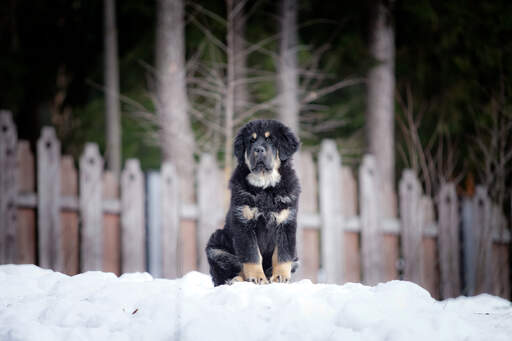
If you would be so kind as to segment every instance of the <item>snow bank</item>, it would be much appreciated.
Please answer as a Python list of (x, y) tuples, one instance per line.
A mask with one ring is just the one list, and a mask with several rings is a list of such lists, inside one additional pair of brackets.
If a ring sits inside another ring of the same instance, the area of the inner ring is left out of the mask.
[(313, 284), (307, 280), (289, 284), (275, 284), (259, 286), (249, 283), (241, 283), (213, 288), (209, 276), (195, 272), (190, 273), (178, 280), (153, 279), (149, 274), (130, 274), (119, 277), (109, 273), (89, 272), (71, 277), (30, 265), (16, 266), (0, 266), (0, 340), (258, 340), (512, 340), (512, 307), (510, 302), (496, 297), (485, 295), (469, 298), (464, 297), (439, 302), (431, 298), (427, 291), (410, 282), (394, 281), (370, 287), (359, 284), (331, 285)]

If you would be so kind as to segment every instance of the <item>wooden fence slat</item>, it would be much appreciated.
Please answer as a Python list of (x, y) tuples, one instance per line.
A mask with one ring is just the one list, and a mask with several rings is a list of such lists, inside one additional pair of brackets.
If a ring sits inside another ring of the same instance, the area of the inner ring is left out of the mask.
[[(18, 207), (17, 212), (16, 228), (17, 232), (16, 238), (17, 258), (17, 264), (35, 264), (37, 259), (36, 219), (35, 208), (27, 207)], [(30, 149), (30, 145), (28, 141), (19, 140), (18, 144), (17, 153), (17, 180), (18, 194), (27, 193), (35, 193), (35, 168), (34, 157)]]
[(16, 231), (16, 208), (15, 204), (17, 192), (16, 173), (17, 175), (17, 155), (16, 151), (17, 143), (17, 135), (16, 128), (12, 119), (12, 114), (8, 111), (1, 110), (0, 113), (0, 206), (0, 264), (15, 263), (17, 254), (16, 245), (17, 240)]
[[(60, 254), (62, 258), (61, 263), (63, 272), (69, 275), (74, 275), (79, 273), (79, 240), (78, 215), (76, 211), (69, 211), (61, 210), (60, 214), (61, 220), (61, 250)], [(72, 156), (63, 156), (61, 160), (61, 195), (64, 196), (77, 197), (78, 191), (78, 186), (77, 173)]]
[[(508, 245), (496, 241), (492, 238), (493, 241), (491, 245), (490, 258), (491, 256), (491, 266), (488, 270), (488, 275), (491, 279), (491, 291), (487, 291), (494, 295), (505, 297), (510, 294), (509, 281)], [(507, 222), (501, 208), (494, 203), (491, 208), (491, 235), (501, 235), (507, 228)]]
[(460, 260), (459, 251), (460, 253), (459, 240), (459, 222), (458, 201), (454, 183), (446, 183), (441, 187), (438, 200), (439, 222), (438, 239), (439, 237), (439, 260), (440, 264), (441, 292), (442, 298), (456, 297), (460, 295), (461, 291), (461, 286), (459, 266)]
[(162, 226), (161, 221), (162, 209), (161, 205), (162, 197), (161, 191), (162, 189), (161, 176), (160, 172), (154, 171), (147, 172), (146, 181), (146, 193), (147, 197), (146, 202), (146, 206), (148, 249), (148, 271), (155, 277), (162, 277), (163, 273), (162, 240)]
[(199, 211), (198, 224), (198, 242), (199, 264), (199, 271), (208, 273), (209, 269), (208, 263), (206, 257), (205, 250), (207, 242), (210, 236), (214, 231), (222, 226), (222, 219), (224, 215), (223, 202), (223, 196), (224, 191), (221, 185), (221, 180), (223, 176), (219, 169), (216, 161), (213, 155), (205, 153), (201, 155), (200, 162), (197, 171), (198, 197), (198, 207)]
[(492, 269), (492, 239), (491, 216), (491, 207), (490, 200), (487, 193), (487, 188), (483, 186), (476, 186), (475, 193), (473, 200), (473, 232), (475, 237), (476, 257), (475, 261), (476, 265), (475, 272), (475, 294), (486, 292), (491, 292), (492, 286), (492, 276), (488, 276), (489, 274), (488, 269)]
[(45, 268), (62, 269), (62, 264), (57, 263), (63, 259), (59, 256), (60, 236), (61, 229), (60, 218), (60, 181), (56, 181), (60, 176), (60, 143), (57, 139), (55, 131), (53, 127), (44, 127), (40, 138), (37, 143), (37, 167), (38, 179), (37, 183), (38, 207), (38, 234), (39, 256), (39, 265)]
[(178, 250), (179, 224), (179, 180), (174, 165), (168, 162), (164, 162), (161, 169), (161, 212), (162, 250), (163, 276), (166, 278), (176, 278), (181, 271), (179, 267), (181, 263)]
[(317, 230), (312, 228), (304, 222), (303, 217), (307, 214), (317, 214), (318, 210), (317, 197), (317, 184), (316, 171), (311, 152), (301, 152), (300, 156), (297, 160), (297, 172), (301, 186), (302, 192), (299, 198), (299, 209), (297, 235), (297, 254), (299, 258), (300, 265), (294, 277), (297, 279), (307, 278), (316, 283), (319, 267), (319, 234)]
[(401, 234), (401, 239), (402, 253), (404, 261), (403, 279), (419, 284), (423, 283), (423, 252), (422, 241), (423, 235), (422, 231), (423, 217), (423, 211), (421, 205), (422, 188), (413, 170), (407, 169), (404, 170), (399, 184), (400, 206)]
[[(345, 261), (345, 270), (344, 279), (348, 282), (359, 282), (361, 279), (361, 266), (359, 234), (358, 232), (344, 230), (343, 235), (344, 233), (344, 247), (345, 253), (344, 257)], [(345, 166), (341, 168), (341, 186), (340, 191), (342, 198), (342, 214), (345, 218), (344, 220), (352, 219), (357, 216), (357, 184), (350, 168)]]
[(474, 220), (475, 216), (473, 211), (474, 203), (473, 204), (474, 198), (464, 197), (461, 204), (461, 214), (463, 238), (464, 262), (464, 271), (465, 287), (463, 291), (464, 294), (469, 296), (475, 294), (476, 276), (476, 264), (477, 252), (478, 254), (476, 243), (477, 241)]
[(102, 175), (104, 162), (99, 152), (98, 144), (93, 143), (87, 143), (79, 162), (80, 172), (80, 196), (79, 200), (81, 223), (81, 271), (99, 270), (103, 270), (103, 227), (102, 204)]
[(146, 249), (144, 205), (144, 178), (140, 166), (139, 160), (135, 159), (130, 159), (126, 161), (125, 168), (122, 173), (122, 177), (121, 182), (122, 186), (121, 191), (121, 249), (122, 273), (133, 272), (141, 272), (146, 271)]
[(191, 271), (196, 271), (197, 269), (198, 248), (197, 241), (197, 220), (194, 218), (192, 218), (181, 216), (180, 222), (179, 237), (179, 242), (178, 249), (180, 253), (179, 259), (181, 260), (180, 269), (179, 275), (181, 276)]
[(335, 141), (325, 139), (322, 143), (318, 161), (319, 181), (320, 214), (322, 221), (321, 241), (322, 265), (326, 283), (343, 283), (344, 251), (343, 246), (344, 244), (342, 231), (343, 221), (339, 221), (337, 217), (341, 216), (341, 200), (340, 189), (341, 185), (340, 176), (340, 170), (341, 164)]
[[(439, 265), (438, 261), (437, 238), (436, 236), (427, 236), (423, 235), (423, 279), (421, 285), (431, 293), (432, 297), (440, 300), (439, 289)], [(423, 229), (434, 224), (435, 219), (433, 202), (431, 198), (423, 196), (421, 200), (421, 209), (423, 212)]]
[(379, 202), (380, 196), (377, 194), (379, 190), (378, 177), (375, 157), (371, 155), (365, 155), (359, 170), (360, 196), (361, 234), (361, 251), (363, 278), (364, 283), (371, 285), (376, 284), (384, 280), (384, 273), (381, 225), (381, 210)]
[[(103, 210), (103, 271), (112, 272), (119, 276), (121, 272), (121, 242), (120, 217), (119, 213), (114, 213)], [(119, 181), (113, 172), (109, 171), (105, 171), (103, 174), (103, 192), (102, 196), (104, 204), (108, 200), (119, 200)]]

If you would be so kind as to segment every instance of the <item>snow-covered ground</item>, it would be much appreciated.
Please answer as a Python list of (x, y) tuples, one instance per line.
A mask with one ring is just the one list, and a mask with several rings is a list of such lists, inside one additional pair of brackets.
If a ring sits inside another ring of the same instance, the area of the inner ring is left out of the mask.
[(313, 284), (307, 280), (289, 284), (275, 284), (259, 286), (249, 283), (241, 283), (213, 288), (209, 276), (195, 272), (190, 273), (178, 280), (153, 279), (149, 274), (130, 274), (119, 277), (109, 273), (90, 272), (71, 277), (29, 265), (17, 266), (0, 266), (0, 340), (201, 340), (430, 340), (512, 340), (512, 302), (486, 295), (469, 298), (464, 297), (440, 302), (432, 299), (427, 291), (410, 282), (394, 281), (370, 287), (359, 284), (331, 285)]

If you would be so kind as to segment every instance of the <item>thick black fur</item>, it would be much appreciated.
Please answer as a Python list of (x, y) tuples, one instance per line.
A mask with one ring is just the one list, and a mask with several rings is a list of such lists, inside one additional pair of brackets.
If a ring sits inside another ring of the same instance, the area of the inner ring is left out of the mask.
[[(291, 165), (291, 157), (297, 150), (299, 146), (299, 141), (289, 128), (276, 120), (256, 120), (248, 123), (240, 130), (234, 141), (234, 153), (239, 162), (230, 180), (231, 197), (230, 208), (227, 214), (224, 228), (214, 232), (208, 242), (206, 249), (207, 258), (210, 266), (210, 272), (215, 286), (227, 283), (242, 272), (242, 263), (257, 263), (261, 254), (263, 268), (267, 279), (272, 275), (272, 254), (277, 245), (279, 262), (294, 261), (293, 272), (297, 266), (296, 243), (296, 227), (297, 207), (300, 191), (299, 183), (295, 172)], [(280, 162), (279, 168), (280, 180), (275, 185), (264, 188), (252, 185), (246, 178), (252, 172), (247, 163), (254, 166), (257, 160), (245, 161), (258, 153), (253, 152), (258, 146), (262, 146), (265, 150), (266, 159), (256, 165), (253, 171), (269, 171), (269, 157), (278, 157)], [(245, 219), (240, 213), (240, 208), (245, 205), (257, 208), (260, 214), (257, 218), (250, 220)], [(291, 214), (285, 222), (278, 224), (272, 216), (272, 212), (279, 212), (284, 209), (290, 209)], [(269, 137), (264, 136), (266, 132), (270, 133)], [(254, 139), (254, 132), (258, 138)]]

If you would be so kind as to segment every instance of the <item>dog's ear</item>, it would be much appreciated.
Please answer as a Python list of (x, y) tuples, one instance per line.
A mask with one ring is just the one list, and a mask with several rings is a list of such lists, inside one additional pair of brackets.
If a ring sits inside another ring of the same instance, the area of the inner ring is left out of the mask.
[(244, 162), (245, 146), (245, 139), (244, 137), (245, 127), (244, 127), (239, 130), (239, 131), (234, 141), (234, 154), (237, 159), (239, 164), (243, 164)]
[(279, 131), (278, 140), (278, 144), (279, 158), (283, 161), (288, 159), (298, 150), (300, 142), (296, 136), (286, 125), (280, 124)]

